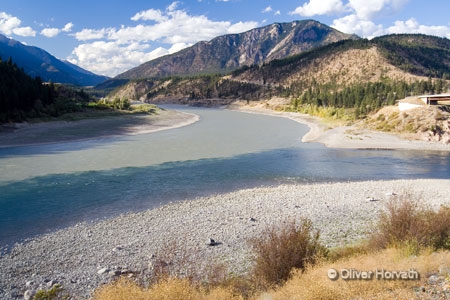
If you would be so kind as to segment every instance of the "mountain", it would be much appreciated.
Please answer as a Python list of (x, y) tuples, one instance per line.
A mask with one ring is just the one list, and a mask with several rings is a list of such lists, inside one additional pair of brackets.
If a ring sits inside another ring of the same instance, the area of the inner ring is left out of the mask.
[(243, 66), (248, 66), (268, 62), (274, 59), (281, 59), (293, 55), (321, 46), (345, 39), (359, 39), (354, 35), (345, 34), (314, 20), (305, 20), (286, 23), (276, 23), (264, 27), (253, 29), (243, 33), (220, 36), (209, 41), (203, 41), (173, 54), (161, 57), (143, 64), (117, 76), (113, 79), (161, 78), (176, 75), (180, 76), (229, 72)]
[(55, 83), (62, 83), (71, 84), (79, 86), (94, 86), (108, 79), (106, 76), (100, 76), (74, 65), (66, 61), (62, 61), (58, 59), (44, 50), (37, 47), (29, 46), (23, 44), (15, 40), (0, 35), (0, 58), (3, 60), (7, 60), (10, 58), (29, 75), (33, 77), (39, 76), (44, 81), (51, 81)]
[(276, 59), (260, 65), (244, 66), (226, 75), (208, 75), (189, 77), (174, 77), (134, 80), (115, 91), (110, 97), (137, 99), (149, 102), (166, 102), (192, 104), (225, 104), (237, 100), (260, 100), (281, 97), (292, 100), (293, 109), (308, 104), (319, 106), (355, 109), (355, 115), (369, 113), (386, 104), (391, 104), (407, 95), (446, 92), (449, 86), (450, 70), (450, 39), (414, 34), (382, 36), (372, 40), (363, 39), (339, 41), (282, 59)]

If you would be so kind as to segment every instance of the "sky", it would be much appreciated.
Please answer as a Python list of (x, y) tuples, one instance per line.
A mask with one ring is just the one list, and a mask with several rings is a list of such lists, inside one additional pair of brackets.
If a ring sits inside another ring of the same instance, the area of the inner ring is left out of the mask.
[(345, 33), (351, 33), (369, 39), (377, 36), (394, 33), (420, 33), (450, 38), (450, 1), (446, 0), (269, 0), (182, 0), (178, 1), (132, 0), (124, 1), (110, 0), (106, 1), (94, 0), (0, 0), (0, 33), (28, 45), (40, 47), (60, 59), (67, 60), (94, 73), (112, 77), (152, 59), (179, 51), (200, 41), (207, 41), (224, 34), (238, 33), (277, 22), (290, 22), (296, 20), (314, 19)]

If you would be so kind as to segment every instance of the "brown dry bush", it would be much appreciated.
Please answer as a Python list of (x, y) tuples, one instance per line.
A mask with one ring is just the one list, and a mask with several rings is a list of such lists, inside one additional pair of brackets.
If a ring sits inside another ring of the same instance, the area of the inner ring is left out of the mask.
[(302, 219), (299, 225), (294, 221), (287, 222), (281, 227), (274, 226), (265, 230), (261, 237), (252, 240), (251, 244), (256, 254), (254, 272), (255, 278), (264, 286), (268, 286), (279, 285), (288, 280), (293, 269), (297, 269), (304, 270), (307, 266), (315, 264), (319, 258), (326, 253), (326, 249), (319, 241), (319, 231), (314, 231), (311, 221), (307, 219)]
[(370, 247), (377, 249), (383, 249), (391, 247), (408, 245), (412, 250), (416, 252), (421, 248), (426, 247), (450, 249), (450, 208), (443, 206), (437, 212), (426, 206), (419, 200), (414, 199), (411, 195), (407, 194), (390, 199), (387, 203), (385, 212), (382, 212), (375, 226), (375, 230), (369, 241)]

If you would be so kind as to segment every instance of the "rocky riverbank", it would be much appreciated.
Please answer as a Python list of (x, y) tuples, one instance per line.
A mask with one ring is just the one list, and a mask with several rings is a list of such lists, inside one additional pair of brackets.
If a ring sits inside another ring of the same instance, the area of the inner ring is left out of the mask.
[(96, 287), (119, 276), (149, 276), (156, 266), (183, 264), (185, 273), (215, 268), (218, 264), (225, 264), (230, 272), (244, 273), (250, 269), (252, 253), (247, 240), (258, 235), (267, 227), (291, 219), (309, 218), (317, 228), (321, 230), (322, 241), (330, 247), (355, 242), (365, 237), (370, 227), (389, 198), (408, 193), (436, 208), (450, 201), (450, 180), (405, 180), (283, 185), (275, 187), (254, 188), (167, 205), (156, 209), (126, 215), (89, 224), (85, 223), (36, 238), (16, 246), (7, 254), (3, 254), (0, 259), (0, 299), (21, 299), (39, 289), (48, 289), (56, 283), (61, 284), (65, 291), (77, 299), (87, 299)]

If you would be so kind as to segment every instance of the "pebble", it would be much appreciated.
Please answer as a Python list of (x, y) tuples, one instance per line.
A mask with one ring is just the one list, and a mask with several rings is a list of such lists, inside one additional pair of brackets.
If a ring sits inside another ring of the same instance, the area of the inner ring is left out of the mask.
[[(384, 208), (385, 200), (406, 192), (419, 196), (428, 204), (437, 210), (441, 204), (448, 204), (450, 197), (450, 180), (432, 179), (412, 180), (370, 181), (282, 185), (274, 187), (259, 187), (170, 204), (151, 210), (128, 214), (94, 223), (82, 223), (14, 245), (9, 253), (0, 255), (0, 299), (24, 299), (24, 292), (29, 296), (39, 287), (48, 288), (55, 283), (60, 284), (66, 293), (77, 299), (89, 299), (95, 288), (120, 276), (149, 276), (156, 264), (163, 264), (171, 270), (180, 262), (188, 262), (200, 272), (211, 268), (211, 261), (226, 262), (234, 274), (244, 274), (252, 267), (252, 251), (247, 240), (259, 236), (269, 226), (281, 224), (289, 220), (300, 220), (307, 216), (321, 233), (321, 241), (330, 247), (346, 244), (366, 237), (370, 225)], [(380, 201), (366, 201), (367, 194)], [(210, 236), (217, 247), (209, 247), (204, 243), (211, 243)]]

